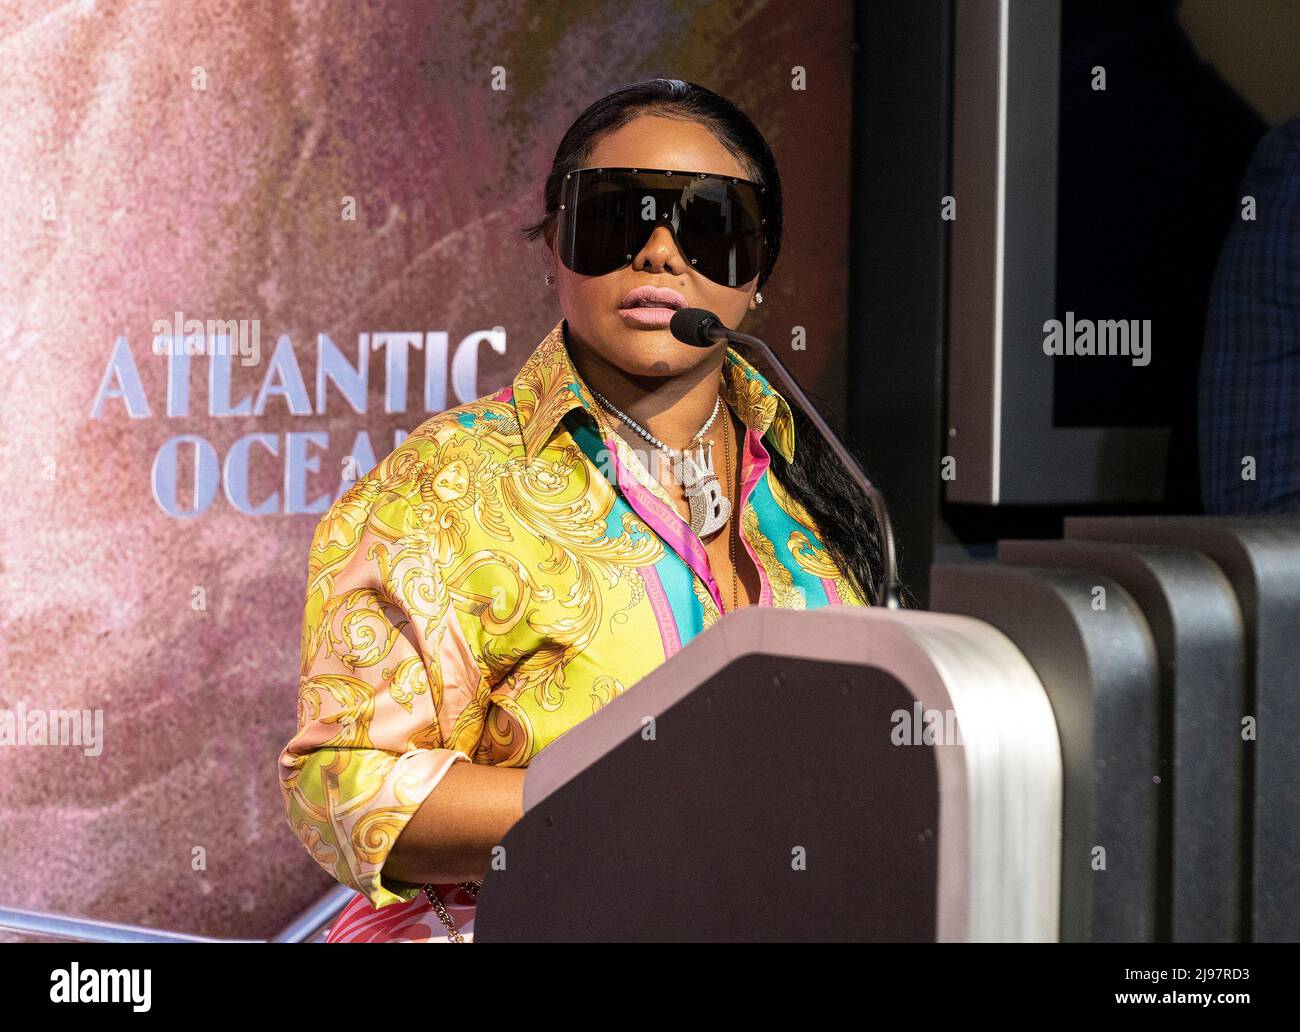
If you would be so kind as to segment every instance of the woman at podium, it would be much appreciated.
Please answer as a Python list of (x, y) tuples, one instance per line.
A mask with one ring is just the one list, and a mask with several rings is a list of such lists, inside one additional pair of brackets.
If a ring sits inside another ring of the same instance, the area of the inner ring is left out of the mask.
[(689, 82), (658, 79), (618, 89), (586, 109), (563, 136), (544, 188), (546, 214), (527, 234), (547, 243), (562, 317), (532, 352), (509, 387), (432, 417), (340, 498), (318, 523), (310, 549), (296, 733), (279, 755), (279, 776), (289, 824), (315, 861), (356, 892), (326, 941), (472, 941), (477, 880), (501, 858), (498, 844), (521, 813), (524, 770), (539, 751), (646, 675), (732, 609), (752, 605), (792, 608), (869, 604), (881, 580), (876, 527), (868, 502), (800, 408), (791, 406), (738, 350), (720, 343), (706, 349), (677, 341), (668, 324), (678, 308), (707, 308), (733, 329), (756, 307), (779, 254), (783, 200), (774, 155), (752, 122), (728, 100)]

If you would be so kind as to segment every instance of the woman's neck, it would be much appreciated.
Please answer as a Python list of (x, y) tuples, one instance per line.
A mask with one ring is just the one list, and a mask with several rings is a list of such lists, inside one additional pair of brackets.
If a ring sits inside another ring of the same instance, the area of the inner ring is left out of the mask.
[(680, 449), (690, 442), (712, 415), (719, 394), (722, 358), (672, 377), (652, 377), (632, 375), (606, 361), (595, 353), (572, 348), (569, 354), (575, 368), (585, 383), (601, 393), (614, 405), (670, 447)]

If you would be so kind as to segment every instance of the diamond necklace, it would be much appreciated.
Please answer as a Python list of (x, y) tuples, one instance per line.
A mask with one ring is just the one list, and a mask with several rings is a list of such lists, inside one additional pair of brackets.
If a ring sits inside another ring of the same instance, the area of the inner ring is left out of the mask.
[(600, 404), (668, 457), (676, 478), (683, 486), (683, 491), (690, 508), (690, 526), (699, 538), (710, 536), (725, 525), (731, 513), (731, 503), (723, 493), (713, 468), (712, 455), (712, 442), (697, 443), (710, 427), (721, 409), (722, 397), (718, 395), (711, 415), (685, 448), (679, 451), (668, 446), (616, 406), (595, 388), (587, 387)]

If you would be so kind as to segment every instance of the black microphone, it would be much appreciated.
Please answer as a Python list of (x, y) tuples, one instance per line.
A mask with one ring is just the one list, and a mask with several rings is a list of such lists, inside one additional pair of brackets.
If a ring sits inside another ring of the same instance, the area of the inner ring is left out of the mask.
[(723, 340), (748, 344), (763, 354), (785, 388), (803, 409), (843, 463), (870, 502), (881, 530), (884, 583), (883, 598), (877, 600), (875, 604), (894, 609), (900, 608), (895, 544), (884, 498), (826, 422), (769, 346), (758, 338), (730, 329), (712, 312), (697, 308), (687, 308), (676, 311), (668, 327), (678, 341), (705, 349)]

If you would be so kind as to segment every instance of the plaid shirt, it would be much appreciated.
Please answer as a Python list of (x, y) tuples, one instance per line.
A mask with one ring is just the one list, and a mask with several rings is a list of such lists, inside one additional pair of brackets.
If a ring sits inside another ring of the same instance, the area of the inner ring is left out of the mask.
[(1256, 199), (1256, 220), (1237, 220), (1222, 249), (1211, 291), (1199, 385), (1199, 444), (1202, 497), (1206, 512), (1213, 515), (1300, 512), (1300, 119), (1293, 119), (1264, 136), (1254, 153), (1241, 186), (1241, 195)]

